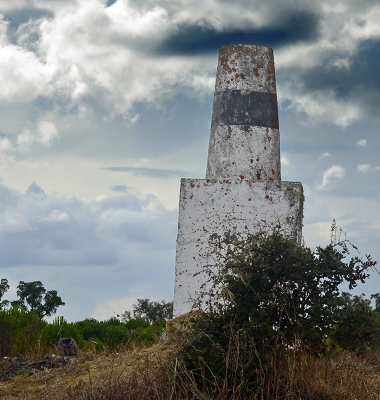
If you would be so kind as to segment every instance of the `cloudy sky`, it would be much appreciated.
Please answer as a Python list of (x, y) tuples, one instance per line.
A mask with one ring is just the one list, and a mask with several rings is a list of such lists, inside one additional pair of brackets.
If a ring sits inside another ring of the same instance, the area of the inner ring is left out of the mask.
[[(0, 277), (9, 279), (11, 289), (5, 298), (15, 299), (18, 281), (42, 281), (47, 290), (56, 289), (66, 305), (57, 312), (71, 322), (89, 317), (105, 319), (129, 309), (137, 298), (173, 299), (174, 266), (180, 177), (204, 178), (205, 174), (218, 50), (221, 45), (237, 43), (258, 44), (274, 47), (280, 122), (283, 180), (302, 181), (306, 194), (304, 228), (305, 243), (311, 247), (328, 244), (332, 218), (362, 252), (380, 261), (380, 136), (380, 6), (378, 0), (233, 0), (0, 0)], [(373, 274), (366, 284), (359, 287), (357, 292), (380, 293), (380, 276)]]

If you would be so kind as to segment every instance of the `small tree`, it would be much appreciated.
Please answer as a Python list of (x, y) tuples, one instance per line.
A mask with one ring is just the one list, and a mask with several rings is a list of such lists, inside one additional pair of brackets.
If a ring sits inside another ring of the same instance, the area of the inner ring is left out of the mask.
[(122, 313), (120, 317), (121, 317), (121, 321), (125, 323), (131, 320), (132, 318), (131, 311), (127, 310), (123, 313)]
[(221, 262), (207, 269), (210, 279), (207, 291), (204, 295), (207, 299), (207, 312), (190, 321), (195, 324), (190, 339), (185, 345), (183, 351), (185, 363), (190, 370), (205, 370), (206, 380), (219, 382), (227, 391), (234, 387), (248, 395), (256, 391), (260, 385), (264, 366), (268, 360), (278, 356), (292, 345), (303, 343), (309, 351), (316, 353), (324, 351), (323, 340), (333, 332), (333, 327), (339, 322), (341, 299), (339, 285), (344, 282), (348, 283), (350, 289), (354, 288), (358, 281), (363, 282), (369, 276), (368, 270), (376, 265), (368, 255), (365, 260), (355, 257), (348, 260), (350, 242), (345, 240), (332, 243), (325, 247), (318, 247), (315, 251), (298, 245), (276, 232), (271, 235), (259, 234), (250, 237), (246, 240), (221, 242), (216, 254)]
[(338, 345), (345, 349), (356, 351), (360, 353), (364, 351), (369, 347), (379, 343), (379, 330), (376, 323), (375, 314), (371, 307), (371, 300), (363, 298), (366, 296), (352, 295), (346, 292), (343, 292), (341, 298), (341, 304), (340, 308), (341, 312), (333, 333), (332, 338)]
[(9, 301), (7, 300), (1, 300), (6, 291), (9, 289), (8, 279), (1, 279), (0, 288), (0, 310), (7, 306), (9, 303)]
[(133, 314), (135, 318), (140, 318), (145, 319), (152, 322), (158, 319), (169, 319), (173, 318), (173, 302), (166, 302), (163, 300), (159, 302), (153, 301), (148, 300), (150, 299), (137, 299), (137, 305), (133, 304)]
[(56, 313), (58, 307), (65, 304), (57, 294), (57, 290), (52, 290), (47, 292), (40, 281), (28, 282), (20, 281), (18, 287), (17, 295), (20, 299), (12, 302), (11, 301), (12, 306), (18, 307), (24, 310), (31, 310), (36, 312), (40, 320), (46, 316), (50, 316)]
[(380, 293), (376, 293), (371, 295), (371, 299), (375, 299), (375, 308), (376, 312), (380, 312)]

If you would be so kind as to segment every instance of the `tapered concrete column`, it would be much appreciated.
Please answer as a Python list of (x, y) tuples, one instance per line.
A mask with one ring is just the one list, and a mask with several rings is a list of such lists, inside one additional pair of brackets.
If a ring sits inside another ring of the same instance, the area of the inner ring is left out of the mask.
[(269, 47), (250, 45), (228, 45), (220, 48), (215, 90), (206, 179), (234, 178), (239, 179), (248, 179), (252, 182), (274, 180), (281, 180), (279, 127), (273, 50)]
[(215, 243), (226, 238), (236, 237), (243, 239), (250, 235), (265, 231), (269, 234), (279, 226), (281, 234), (301, 244), (304, 194), (301, 182), (281, 182), (280, 159), (280, 144), (275, 74), (272, 48), (250, 45), (228, 45), (220, 49), (216, 83), (206, 179), (182, 179), (180, 193), (174, 297), (174, 316), (178, 316), (191, 310), (200, 292), (205, 295), (196, 306), (202, 308), (207, 298), (209, 276), (205, 269), (206, 265), (211, 271), (215, 265)]

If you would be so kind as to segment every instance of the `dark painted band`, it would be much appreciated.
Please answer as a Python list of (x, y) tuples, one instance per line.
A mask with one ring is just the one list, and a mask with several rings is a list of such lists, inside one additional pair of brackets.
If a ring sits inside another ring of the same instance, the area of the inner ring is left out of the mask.
[(277, 97), (275, 93), (235, 90), (229, 91), (215, 92), (213, 110), (212, 125), (244, 125), (259, 126), (271, 128), (279, 128)]

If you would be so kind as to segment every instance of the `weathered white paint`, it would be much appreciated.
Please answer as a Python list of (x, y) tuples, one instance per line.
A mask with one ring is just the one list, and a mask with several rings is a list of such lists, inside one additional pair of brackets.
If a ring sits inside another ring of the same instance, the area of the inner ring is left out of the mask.
[(219, 53), (215, 91), (234, 90), (247, 90), (251, 91), (276, 93), (275, 69), (273, 52), (272, 48), (261, 46), (236, 44), (238, 45), (229, 45), (221, 47)]
[(207, 179), (229, 178), (244, 179), (248, 179), (252, 181), (281, 180), (280, 147), (280, 138), (278, 129), (243, 125), (222, 125), (212, 129), (210, 137), (210, 150), (208, 160)]
[(202, 285), (207, 282), (207, 275), (203, 272), (205, 267), (215, 265), (215, 255), (212, 243), (216, 238), (222, 239), (235, 234), (241, 237), (264, 230), (271, 232), (276, 225), (280, 225), (284, 236), (292, 238), (296, 242), (301, 243), (303, 210), (303, 191), (302, 184), (297, 182), (281, 182), (280, 149), (275, 75), (272, 49), (261, 46), (241, 45), (223, 46), (220, 51), (216, 83), (206, 179), (181, 179), (181, 186), (176, 261), (176, 270), (174, 298), (174, 317), (190, 311)]
[(192, 304), (191, 299), (196, 297), (200, 290), (201, 285), (207, 281), (207, 276), (202, 271), (205, 266), (214, 265), (214, 256), (212, 242), (216, 237), (224, 238), (229, 235), (237, 233), (243, 237), (248, 234), (255, 234), (261, 229), (271, 232), (275, 225), (280, 224), (284, 235), (300, 243), (302, 233), (303, 191), (302, 184), (297, 182), (258, 182), (254, 183), (248, 180), (225, 180), (181, 179), (180, 204), (176, 258), (176, 274), (174, 296), (174, 316), (180, 315), (191, 310)]
[(280, 138), (278, 126), (278, 120), (275, 73), (273, 53), (272, 49), (264, 46), (242, 45), (227, 45), (220, 49), (215, 91), (212, 124), (211, 128), (206, 179), (233, 178), (249, 179), (254, 181), (273, 180), (281, 180), (280, 151)]

